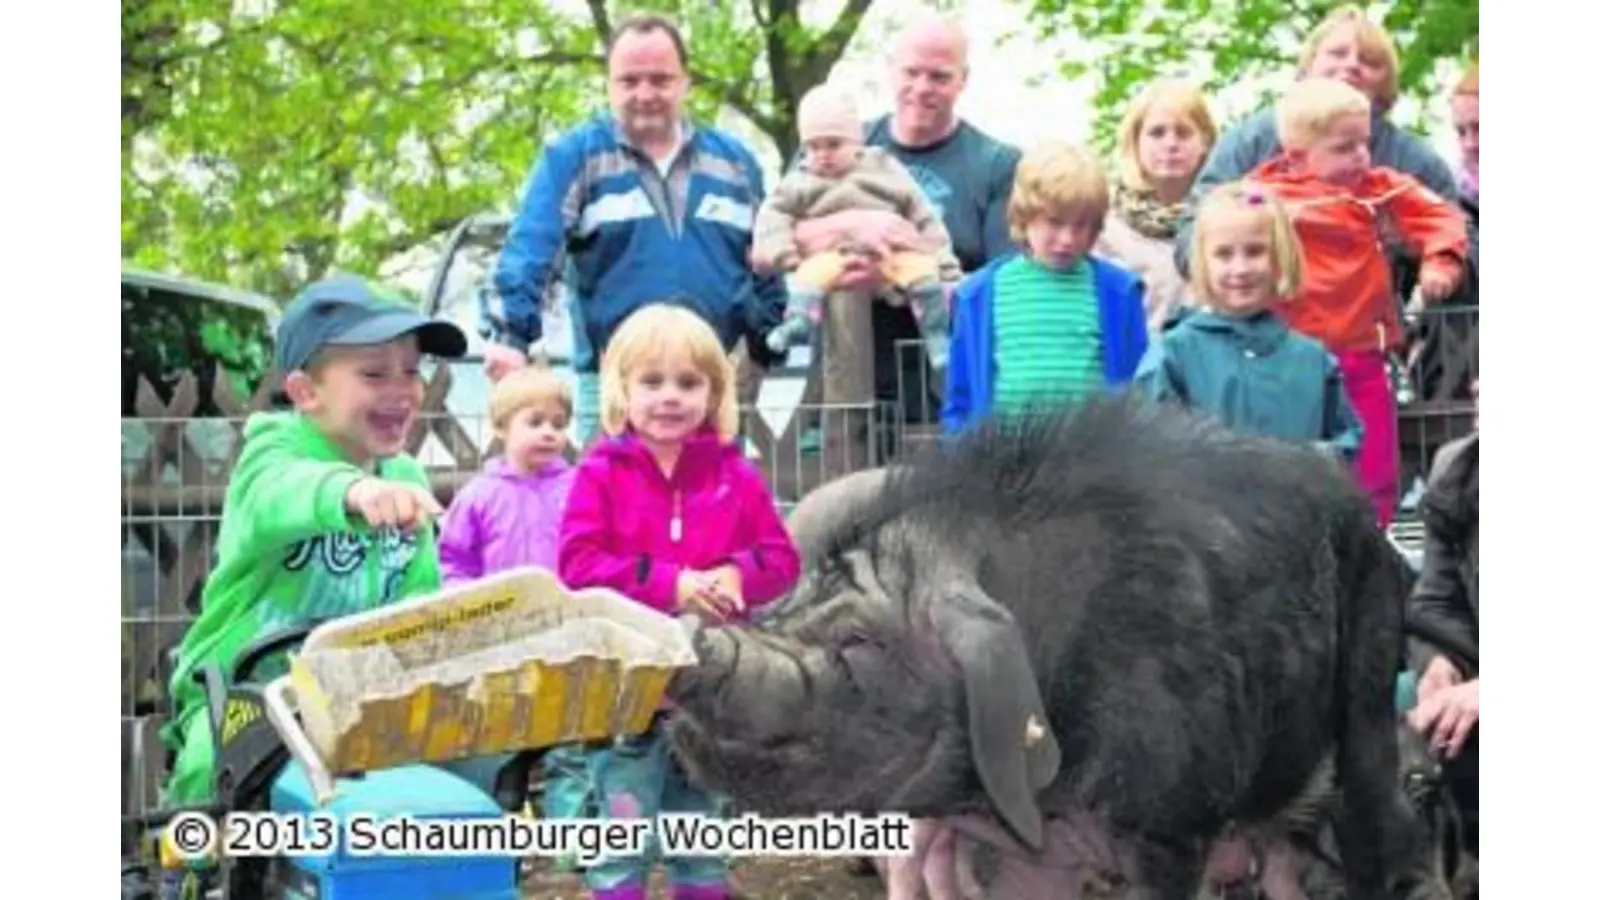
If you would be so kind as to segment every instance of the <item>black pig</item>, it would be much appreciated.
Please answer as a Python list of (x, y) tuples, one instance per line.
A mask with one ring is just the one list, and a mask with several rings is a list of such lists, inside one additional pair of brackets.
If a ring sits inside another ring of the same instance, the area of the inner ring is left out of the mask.
[(694, 636), (703, 663), (674, 681), (673, 745), (693, 778), (759, 813), (893, 812), (1004, 823), (1000, 836), (1058, 873), (1051, 888), (1008, 886), (998, 895), (1076, 897), (1079, 876), (1110, 870), (1151, 897), (1191, 900), (1227, 825), (1271, 822), (1307, 787), (1320, 760), (1333, 753), (1341, 790), (1338, 848), (1353, 900), (1391, 896), (1396, 852), (1415, 837), (1397, 786), (1393, 678), (1401, 652), (1400, 569), (1361, 492), (1337, 467), (1314, 452), (1232, 432), (1182, 411), (1107, 398), (1070, 413), (989, 425), (886, 476), (868, 504), (850, 502), (847, 522), (830, 524), (794, 595), (757, 627), (704, 628)]

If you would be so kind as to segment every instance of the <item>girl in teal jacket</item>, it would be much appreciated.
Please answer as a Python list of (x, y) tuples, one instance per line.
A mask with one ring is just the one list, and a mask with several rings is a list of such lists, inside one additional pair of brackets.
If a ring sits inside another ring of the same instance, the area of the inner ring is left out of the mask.
[(1290, 330), (1269, 305), (1298, 292), (1299, 248), (1284, 209), (1263, 191), (1235, 183), (1217, 189), (1203, 202), (1195, 226), (1193, 291), (1207, 308), (1197, 311), (1185, 309), (1170, 319), (1143, 357), (1135, 375), (1135, 387), (1157, 401), (1176, 402), (1219, 418), (1230, 428), (1298, 443), (1307, 442), (1348, 463), (1353, 462), (1362, 441), (1362, 427), (1350, 404), (1336, 360), (1318, 341)]

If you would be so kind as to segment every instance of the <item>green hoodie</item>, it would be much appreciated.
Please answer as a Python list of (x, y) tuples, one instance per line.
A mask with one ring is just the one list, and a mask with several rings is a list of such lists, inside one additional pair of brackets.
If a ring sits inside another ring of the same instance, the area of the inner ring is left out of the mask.
[[(351, 483), (370, 473), (352, 463), (308, 420), (294, 413), (259, 413), (246, 421), (243, 449), (230, 476), (217, 543), (217, 560), (203, 590), (200, 614), (184, 636), (170, 686), (175, 715), (162, 737), (179, 753), (169, 786), (169, 803), (197, 803), (211, 800), (214, 756), (203, 691), (193, 675), (203, 663), (217, 662), (226, 676), (242, 650), (267, 633), (314, 619), (352, 614), (439, 589), (440, 575), (435, 534), (431, 525), (408, 535), (392, 528), (375, 533), (345, 511), (344, 500)], [(403, 455), (380, 461), (378, 476), (428, 487), (428, 478), (416, 459)], [(263, 677), (282, 671), (281, 663), (275, 670), (262, 669)]]

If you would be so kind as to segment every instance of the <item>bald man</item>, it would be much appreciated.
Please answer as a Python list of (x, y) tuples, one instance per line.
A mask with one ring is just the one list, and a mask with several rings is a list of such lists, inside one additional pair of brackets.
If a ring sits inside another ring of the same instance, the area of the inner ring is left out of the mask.
[[(890, 56), (894, 112), (867, 124), (866, 144), (882, 147), (910, 170), (945, 224), (963, 271), (969, 273), (1014, 250), (1008, 231), (1005, 212), (1020, 150), (988, 135), (957, 116), (955, 107), (969, 76), (967, 40), (960, 26), (948, 18), (929, 18), (910, 27), (897, 39)], [(920, 338), (910, 308), (891, 306), (881, 300), (870, 302), (870, 309), (839, 309), (831, 304), (827, 314), (836, 320), (828, 335), (858, 340), (872, 335), (871, 373), (858, 373), (880, 403), (899, 400), (903, 381), (909, 422), (937, 421), (939, 402), (917, 402), (927, 394), (927, 368), (920, 358), (905, 353), (896, 361), (895, 342)], [(804, 222), (795, 231), (806, 255), (825, 247), (843, 233), (896, 250), (914, 247), (918, 236), (905, 220), (888, 213), (852, 211)], [(866, 292), (875, 287), (872, 272), (863, 268), (845, 285)], [(931, 384), (938, 394), (943, 384)]]

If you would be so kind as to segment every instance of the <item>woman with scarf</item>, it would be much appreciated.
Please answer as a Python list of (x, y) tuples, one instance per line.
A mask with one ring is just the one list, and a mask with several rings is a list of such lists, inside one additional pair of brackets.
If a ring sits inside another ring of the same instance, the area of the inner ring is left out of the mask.
[(1216, 137), (1216, 129), (1201, 91), (1193, 85), (1176, 81), (1157, 81), (1134, 98), (1119, 127), (1111, 208), (1095, 252), (1123, 265), (1144, 279), (1148, 333), (1159, 334), (1162, 325), (1178, 306), (1187, 305), (1187, 286), (1174, 261), (1174, 246), (1179, 218), (1192, 184)]

